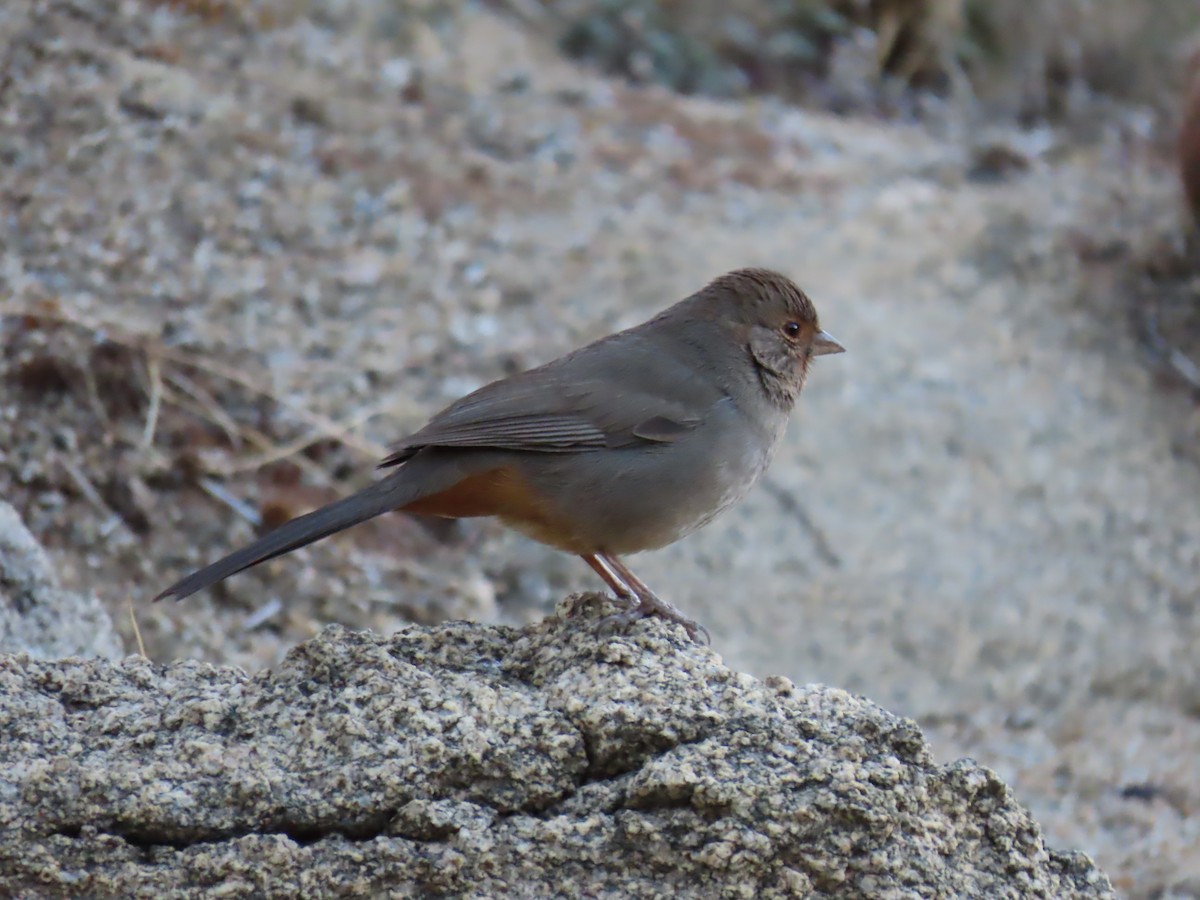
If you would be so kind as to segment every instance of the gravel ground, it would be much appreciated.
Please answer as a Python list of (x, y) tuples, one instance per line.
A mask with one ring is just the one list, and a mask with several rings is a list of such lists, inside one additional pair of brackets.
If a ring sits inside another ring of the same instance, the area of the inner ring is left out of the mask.
[(314, 4), (307, 18), (267, 7), (74, 0), (6, 3), (0, 13), (0, 293), (2, 366), (0, 488), (51, 552), (65, 586), (97, 591), (134, 647), (131, 614), (152, 659), (196, 658), (260, 668), (328, 621), (389, 632), (413, 618), (539, 619), (565, 591), (593, 584), (586, 566), (481, 523), (435, 529), (396, 517), (281, 560), (177, 607), (146, 601), (178, 574), (250, 536), (253, 516), (286, 516), (366, 481), (380, 448), (468, 389), (644, 318), (731, 267), (773, 265), (802, 282), (849, 353), (819, 363), (766, 485), (700, 535), (636, 562), (638, 573), (706, 624), (730, 667), (846, 687), (922, 722), (942, 759), (967, 754), (996, 769), (1045, 826), (1050, 844), (1089, 851), (1128, 897), (1200, 897), (1200, 617), (1196, 586), (1200, 547), (1195, 403), (1151, 377), (1129, 328), (1119, 277), (1078, 250), (1115, 241), (1173, 210), (1171, 174), (1114, 134), (1076, 144), (1049, 134), (1050, 151), (994, 179), (973, 177), (972, 142), (950, 131), (840, 118), (760, 102), (727, 104), (630, 89), (574, 68), (510, 23), (468, 6), (435, 15), (394, 3)]

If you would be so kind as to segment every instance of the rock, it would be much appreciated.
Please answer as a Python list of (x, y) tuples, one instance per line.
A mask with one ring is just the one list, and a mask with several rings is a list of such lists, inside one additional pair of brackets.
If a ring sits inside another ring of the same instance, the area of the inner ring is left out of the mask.
[(0, 896), (193, 896), (219, 886), (224, 897), (371, 896), (1074, 897), (1113, 897), (1107, 878), (1083, 855), (1046, 849), (1039, 828), (995, 774), (967, 759), (937, 766), (917, 725), (838, 689), (753, 678), (728, 670), (711, 650), (689, 644), (677, 627), (651, 619), (622, 634), (608, 634), (598, 620), (613, 610), (589, 594), (564, 613), (523, 629), (465, 624), (409, 628), (389, 638), (332, 627), (292, 651), (276, 671), (250, 676), (236, 669), (186, 663), (162, 667), (142, 659), (44, 662), (21, 654), (0, 663)]
[(119, 98), (119, 105), (125, 112), (142, 118), (159, 119), (174, 115), (186, 120), (199, 120), (213, 99), (207, 96), (204, 85), (190, 71), (153, 60), (122, 55), (117, 57), (123, 86)]
[(0, 654), (22, 652), (34, 658), (58, 658), (70, 656), (96, 656), (114, 659), (123, 655), (123, 647), (110, 618), (95, 596), (71, 593), (59, 587), (44, 551), (11, 505), (0, 501)]

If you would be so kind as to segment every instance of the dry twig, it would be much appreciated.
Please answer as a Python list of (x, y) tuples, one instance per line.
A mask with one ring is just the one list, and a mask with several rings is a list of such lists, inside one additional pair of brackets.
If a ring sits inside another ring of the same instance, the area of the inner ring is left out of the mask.
[(162, 381), (158, 361), (153, 355), (148, 354), (146, 360), (147, 374), (149, 382), (149, 401), (146, 420), (142, 435), (141, 450), (148, 450), (153, 444), (162, 398)]
[(769, 476), (762, 478), (761, 483), (766, 491), (774, 497), (784, 511), (792, 515), (804, 531), (808, 533), (813, 542), (814, 548), (823, 562), (832, 567), (837, 568), (841, 566), (841, 559), (833, 549), (825, 533), (816, 523), (795, 493), (781, 485)]
[[(119, 326), (78, 315), (68, 310), (41, 308), (9, 304), (0, 306), (0, 316), (55, 322), (76, 327), (131, 350), (145, 354), (149, 381), (149, 407), (142, 440), (143, 450), (152, 446), (163, 401), (182, 407), (221, 427), (235, 448), (248, 442), (261, 452), (215, 470), (211, 474), (228, 475), (252, 470), (295, 455), (297, 463), (326, 483), (333, 482), (329, 475), (297, 453), (322, 440), (333, 440), (367, 457), (379, 459), (387, 450), (379, 444), (354, 434), (354, 430), (389, 406), (386, 402), (360, 408), (343, 422), (312, 412), (272, 391), (237, 369), (205, 358), (194, 351), (166, 346), (148, 336), (125, 333)], [(214, 397), (179, 369), (199, 371), (244, 388), (277, 404), (314, 430), (308, 434), (282, 445), (277, 445), (260, 432), (235, 420)], [(89, 396), (103, 422), (109, 420), (93, 383), (89, 383)], [(174, 370), (163, 370), (163, 363), (174, 363)]]
[(100, 534), (105, 537), (120, 528), (127, 540), (132, 534), (122, 517), (104, 500), (99, 491), (87, 476), (86, 473), (65, 456), (59, 456), (57, 461), (84, 498), (88, 500), (106, 519), (100, 526)]
[(144, 641), (137, 621), (132, 597), (128, 597), (128, 611), (131, 624), (140, 655), (144, 658), (148, 660)]
[(1164, 296), (1161, 288), (1156, 289), (1153, 297), (1134, 298), (1134, 310), (1143, 342), (1158, 363), (1166, 367), (1195, 391), (1200, 392), (1200, 365), (1192, 357), (1179, 347), (1171, 343), (1159, 328), (1160, 311), (1166, 302), (1200, 303), (1200, 279), (1195, 279), (1185, 297), (1175, 296)]

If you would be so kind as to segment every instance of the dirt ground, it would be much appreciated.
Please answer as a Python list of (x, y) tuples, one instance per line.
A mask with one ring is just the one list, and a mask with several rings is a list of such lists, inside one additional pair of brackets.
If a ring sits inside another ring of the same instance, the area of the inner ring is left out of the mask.
[[(275, 521), (367, 481), (382, 447), (470, 388), (642, 319), (731, 267), (767, 264), (797, 278), (849, 353), (819, 362), (768, 479), (741, 507), (681, 544), (634, 560), (639, 574), (708, 626), (725, 661), (750, 672), (847, 687), (921, 722), (943, 760), (966, 754), (996, 769), (1043, 824), (1051, 845), (1087, 850), (1128, 897), (1200, 897), (1200, 475), (1195, 398), (1154, 373), (1131, 325), (1125, 249), (1139, 233), (1177, 216), (1173, 175), (1119, 119), (1085, 138), (833, 117), (761, 100), (733, 105), (626, 87), (570, 65), (515, 24), (474, 9), (411, 22), (383, 0), (329, 7), (311, 18), (195, 14), (148, 2), (5, 3), (0, 22), (0, 248), (0, 488), (55, 557), (67, 586), (99, 593), (134, 648), (160, 661), (183, 657), (261, 668), (331, 621), (390, 632), (413, 620), (540, 618), (565, 591), (597, 587), (585, 565), (479, 522), (442, 528), (393, 517), (262, 567), (179, 606), (148, 603), (172, 579), (251, 536), (256, 516)], [(998, 142), (1021, 150), (1021, 166), (981, 170), (977, 148)]]

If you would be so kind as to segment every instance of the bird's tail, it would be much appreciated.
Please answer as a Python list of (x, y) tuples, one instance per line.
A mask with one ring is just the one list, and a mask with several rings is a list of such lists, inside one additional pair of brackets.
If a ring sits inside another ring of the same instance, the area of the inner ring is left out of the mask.
[(393, 475), (376, 482), (354, 494), (287, 522), (245, 547), (183, 578), (155, 597), (155, 601), (170, 597), (182, 599), (246, 569), (294, 550), (389, 511), (399, 508), (414, 500), (413, 481), (403, 469)]

